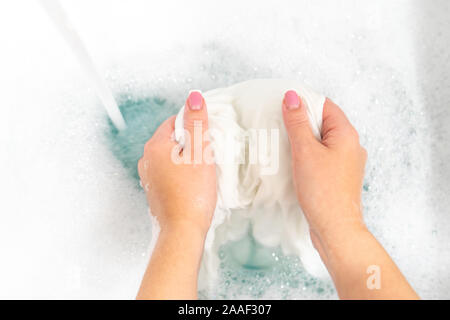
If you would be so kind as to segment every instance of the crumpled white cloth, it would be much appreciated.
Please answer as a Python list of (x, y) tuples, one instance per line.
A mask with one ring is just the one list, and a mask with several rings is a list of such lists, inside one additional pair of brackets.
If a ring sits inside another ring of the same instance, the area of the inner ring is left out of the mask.
[[(205, 289), (211, 286), (217, 278), (219, 267), (218, 253), (220, 246), (227, 242), (242, 239), (248, 232), (248, 227), (252, 226), (253, 237), (262, 245), (270, 247), (280, 246), (284, 254), (294, 254), (299, 256), (307, 272), (318, 277), (323, 277), (328, 275), (324, 266), (310, 240), (308, 224), (297, 202), (292, 177), (290, 146), (282, 117), (281, 106), (285, 92), (293, 88), (306, 104), (312, 129), (316, 138), (320, 140), (320, 135), (324, 97), (294, 80), (261, 79), (247, 81), (225, 88), (221, 88), (202, 93), (207, 104), (211, 142), (215, 155), (222, 163), (217, 163), (218, 193), (218, 201), (211, 227), (207, 235), (199, 279), (199, 289)], [(242, 138), (249, 129), (266, 129), (267, 148), (260, 148), (262, 139), (255, 143), (265, 161), (251, 164), (249, 158), (244, 156), (249, 147), (242, 143)], [(176, 117), (175, 128), (176, 141), (184, 144), (183, 123), (183, 106)], [(278, 148), (270, 142), (278, 141)], [(270, 129), (275, 129), (272, 137)]]

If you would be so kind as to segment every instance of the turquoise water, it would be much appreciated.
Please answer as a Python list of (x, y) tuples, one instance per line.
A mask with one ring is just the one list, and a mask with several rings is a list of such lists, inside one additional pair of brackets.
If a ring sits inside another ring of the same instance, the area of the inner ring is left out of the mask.
[[(333, 284), (329, 280), (322, 281), (311, 276), (304, 270), (298, 257), (284, 255), (279, 248), (271, 248), (262, 246), (252, 236), (250, 227), (248, 235), (243, 239), (225, 244), (219, 249), (220, 266), (218, 271), (219, 275), (219, 284), (210, 292), (203, 291), (198, 294), (203, 298), (216, 298), (229, 299), (242, 297), (257, 298), (271, 297), (284, 299), (295, 298), (311, 298), (324, 299), (336, 297)], [(152, 96), (141, 98), (134, 98), (126, 95), (118, 97), (118, 105), (125, 119), (127, 126), (126, 130), (118, 131), (109, 119), (106, 133), (107, 143), (115, 157), (120, 161), (133, 180), (138, 184), (139, 180), (137, 169), (137, 163), (141, 156), (145, 144), (162, 122), (170, 116), (176, 114), (179, 109), (177, 104), (157, 96)]]

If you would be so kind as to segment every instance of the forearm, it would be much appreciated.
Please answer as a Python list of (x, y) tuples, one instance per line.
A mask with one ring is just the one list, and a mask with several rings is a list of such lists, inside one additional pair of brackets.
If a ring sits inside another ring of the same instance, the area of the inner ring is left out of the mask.
[(408, 283), (398, 268), (381, 245), (365, 227), (359, 227), (355, 228), (350, 228), (331, 237), (323, 237), (321, 255), (332, 277), (339, 295), (340, 299), (418, 299), (417, 295)]
[(194, 226), (190, 224), (183, 224), (166, 228), (162, 228), (140, 287), (137, 299), (197, 299), (197, 286), (198, 272), (203, 251), (204, 241), (205, 235)]

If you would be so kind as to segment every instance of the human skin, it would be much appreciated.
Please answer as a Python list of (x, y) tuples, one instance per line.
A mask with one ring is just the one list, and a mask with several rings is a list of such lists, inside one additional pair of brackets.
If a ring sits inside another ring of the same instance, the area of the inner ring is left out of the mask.
[[(362, 215), (361, 194), (367, 151), (360, 145), (358, 134), (341, 109), (328, 98), (324, 104), (322, 130), (320, 143), (313, 135), (304, 104), (295, 91), (288, 91), (285, 95), (282, 108), (284, 122), (287, 130), (291, 146), (294, 183), (299, 203), (309, 223), (311, 239), (333, 280), (340, 299), (417, 299), (418, 297), (388, 254), (365, 226)], [(380, 285), (376, 288), (367, 285), (368, 272), (374, 267), (379, 269)]]
[[(311, 130), (303, 102), (294, 91), (287, 91), (281, 107), (291, 146), (294, 183), (299, 203), (309, 223), (311, 238), (334, 282), (340, 298), (347, 299), (414, 299), (418, 297), (389, 256), (364, 225), (361, 207), (361, 190), (367, 153), (360, 145), (357, 133), (339, 107), (327, 98), (323, 109), (322, 141), (316, 140)], [(195, 163), (194, 153), (209, 151), (209, 145), (206, 141), (200, 146), (188, 140), (182, 153), (189, 151), (190, 163), (173, 163), (171, 155), (177, 144), (173, 138), (174, 116), (162, 124), (145, 146), (144, 154), (138, 165), (139, 174), (146, 193), (152, 214), (157, 218), (161, 229), (157, 242), (140, 287), (137, 299), (197, 299), (197, 279), (205, 238), (211, 222), (217, 199), (215, 164), (206, 162)], [(185, 104), (184, 125), (190, 138), (194, 137), (195, 126), (201, 121), (203, 133), (207, 130), (207, 107), (200, 93), (192, 91)], [(381, 286), (377, 289), (369, 289), (367, 283), (369, 266), (377, 266), (381, 272)]]

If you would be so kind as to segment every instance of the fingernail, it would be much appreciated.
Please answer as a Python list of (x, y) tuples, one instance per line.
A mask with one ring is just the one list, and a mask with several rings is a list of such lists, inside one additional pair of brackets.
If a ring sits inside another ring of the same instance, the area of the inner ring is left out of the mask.
[(190, 109), (195, 111), (203, 109), (202, 108), (203, 102), (203, 98), (200, 92), (198, 91), (191, 91), (188, 98), (187, 103)]
[(300, 102), (299, 98), (297, 94), (294, 90), (290, 90), (285, 93), (284, 99), (286, 107), (289, 110), (298, 108), (300, 104)]

